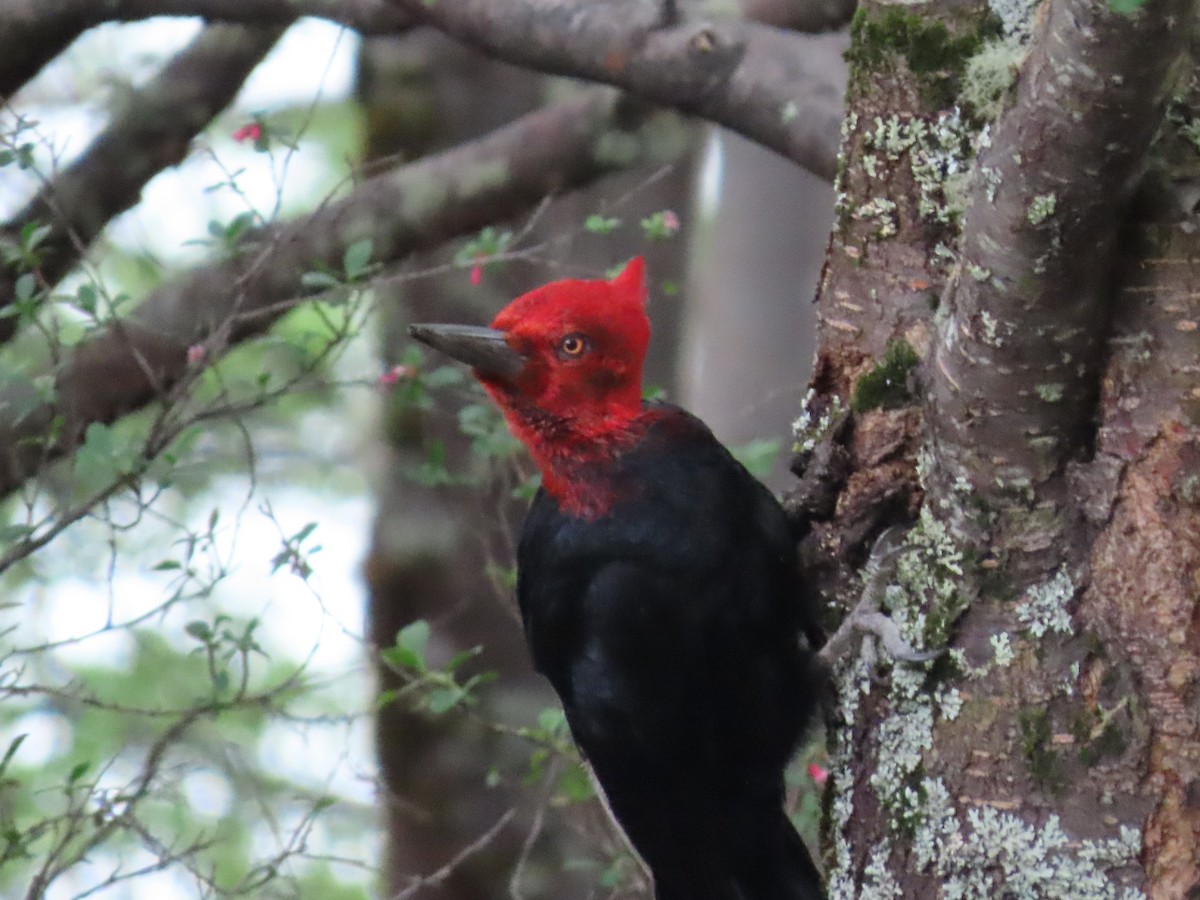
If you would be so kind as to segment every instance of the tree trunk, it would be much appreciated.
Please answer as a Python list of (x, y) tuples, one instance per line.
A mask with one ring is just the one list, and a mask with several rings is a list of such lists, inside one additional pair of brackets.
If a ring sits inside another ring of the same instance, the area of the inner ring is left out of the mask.
[[(852, 24), (851, 73), (835, 228), (819, 293), (819, 359), (798, 436), (807, 473), (789, 506), (813, 523), (805, 548), (822, 587), (845, 608), (855, 603), (869, 540), (889, 523), (909, 526), (883, 604), (914, 646), (949, 650), (932, 663), (874, 665), (865, 655), (838, 665), (827, 844), (832, 897), (1182, 898), (1200, 893), (1200, 617), (1198, 583), (1200, 451), (1194, 196), (1197, 156), (1185, 50), (1193, 4), (1149, 1), (1130, 13), (1070, 0), (1050, 3), (1035, 21), (972, 3), (864, 4)], [(820, 491), (816, 472), (837, 491)]]

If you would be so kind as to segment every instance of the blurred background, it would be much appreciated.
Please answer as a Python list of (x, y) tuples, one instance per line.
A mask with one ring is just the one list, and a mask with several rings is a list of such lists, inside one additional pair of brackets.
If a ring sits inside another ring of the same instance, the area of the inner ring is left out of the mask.
[[(813, 351), (811, 302), (833, 216), (831, 187), (770, 152), (707, 125), (671, 119), (661, 158), (540, 204), (534, 211), (370, 277), (369, 250), (345, 259), (346, 284), (287, 313), (264, 336), (228, 351), (203, 341), (189, 348), (188, 416), (164, 452), (131, 475), (127, 455), (159, 422), (153, 411), (89, 430), (81, 448), (6, 500), (0, 624), (0, 895), (16, 897), (536, 897), (645, 896), (645, 879), (606, 820), (574, 758), (551, 692), (529, 669), (512, 598), (512, 539), (533, 486), (531, 470), (464, 373), (420, 354), (403, 335), (410, 320), (485, 321), (510, 298), (554, 277), (600, 277), (636, 253), (647, 256), (654, 335), (647, 389), (695, 411), (777, 491), (785, 486), (791, 422), (798, 415)], [(104, 318), (222, 252), (245, 229), (306, 213), (346, 193), (367, 174), (483, 134), (575, 88), (474, 55), (431, 31), (367, 39), (332, 23), (304, 18), (270, 41), (233, 101), (193, 141), (184, 161), (147, 181), (136, 204), (108, 224), (53, 293), (2, 352), (0, 380), (45, 387), (27, 373), (79, 343)], [(87, 32), (0, 109), (1, 145), (15, 154), (0, 170), (0, 217), (8, 221), (101, 135), (113, 111), (132, 101), (206, 26), (182, 17), (99, 27)], [(812, 827), (812, 790), (798, 794), (796, 813)]]

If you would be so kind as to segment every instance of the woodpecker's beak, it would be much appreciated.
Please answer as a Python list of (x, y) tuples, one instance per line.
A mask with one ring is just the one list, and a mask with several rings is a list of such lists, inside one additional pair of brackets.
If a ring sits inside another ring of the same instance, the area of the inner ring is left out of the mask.
[(507, 379), (515, 377), (524, 367), (525, 358), (506, 344), (504, 332), (486, 327), (462, 325), (424, 324), (411, 324), (408, 329), (410, 336), (473, 368), (481, 375)]

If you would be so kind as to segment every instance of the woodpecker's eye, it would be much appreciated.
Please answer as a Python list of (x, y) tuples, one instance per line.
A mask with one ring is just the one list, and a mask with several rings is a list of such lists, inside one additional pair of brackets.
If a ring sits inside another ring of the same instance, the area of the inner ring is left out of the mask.
[(587, 339), (583, 334), (573, 333), (562, 338), (558, 344), (557, 351), (560, 358), (567, 359), (573, 359), (581, 357), (588, 350), (588, 343)]

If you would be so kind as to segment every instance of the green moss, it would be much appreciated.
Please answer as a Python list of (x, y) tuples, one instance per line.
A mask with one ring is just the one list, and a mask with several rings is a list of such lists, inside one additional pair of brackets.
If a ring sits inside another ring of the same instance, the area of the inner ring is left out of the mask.
[(1021, 732), (1022, 751), (1030, 774), (1034, 780), (1044, 791), (1057, 792), (1065, 786), (1065, 777), (1062, 771), (1059, 754), (1050, 747), (1052, 732), (1048, 711), (1044, 709), (1026, 710), (1020, 711), (1019, 720)]
[(859, 413), (874, 409), (892, 409), (906, 405), (912, 398), (907, 382), (909, 373), (920, 361), (918, 354), (907, 341), (900, 339), (889, 342), (883, 358), (876, 368), (859, 379), (855, 387), (852, 400), (852, 411)]
[(851, 77), (856, 80), (889, 64), (893, 56), (902, 57), (919, 82), (924, 101), (933, 109), (944, 109), (954, 104), (967, 61), (979, 51), (985, 38), (997, 32), (995, 17), (987, 16), (980, 28), (967, 34), (953, 35), (943, 22), (929, 19), (896, 7), (889, 7), (880, 15), (873, 16), (866, 8), (860, 6), (851, 21), (851, 45), (844, 55), (851, 68)]

